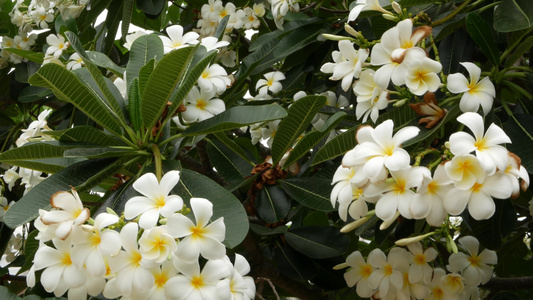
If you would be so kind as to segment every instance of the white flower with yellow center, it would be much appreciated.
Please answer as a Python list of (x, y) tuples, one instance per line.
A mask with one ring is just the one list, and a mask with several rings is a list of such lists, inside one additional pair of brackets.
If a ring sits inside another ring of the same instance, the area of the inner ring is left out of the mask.
[(250, 300), (255, 298), (256, 287), (253, 278), (245, 275), (250, 272), (250, 266), (246, 259), (241, 254), (235, 254), (235, 261), (233, 265), (226, 255), (223, 260), (226, 262), (232, 274), (219, 282), (217, 286), (218, 299), (226, 300)]
[(375, 71), (371, 69), (366, 69), (360, 73), (360, 80), (354, 84), (353, 90), (357, 97), (356, 116), (358, 120), (362, 118), (362, 122), (366, 122), (369, 117), (375, 123), (379, 115), (379, 110), (385, 109), (389, 103), (388, 98), (389, 92), (386, 90), (379, 87), (374, 80)]
[(469, 154), (467, 155), (461, 155), (455, 156), (452, 160), (445, 163), (444, 167), (446, 174), (453, 182), (455, 188), (463, 190), (467, 190), (471, 189), (474, 184), (478, 181), (482, 181), (485, 179), (486, 173), (478, 159), (474, 156)]
[(457, 120), (468, 127), (472, 132), (474, 137), (464, 132), (457, 132), (451, 135), (449, 140), (451, 152), (455, 155), (465, 155), (475, 151), (476, 156), (484, 169), (489, 175), (493, 174), (497, 169), (504, 171), (508, 164), (508, 150), (499, 144), (511, 143), (510, 139), (502, 129), (493, 123), (489, 127), (485, 133), (483, 119), (479, 114), (471, 112), (467, 112), (458, 117)]
[[(336, 63), (327, 63), (322, 66), (321, 71), (325, 73), (333, 73), (329, 80), (341, 80), (341, 86), (344, 91), (348, 90), (352, 84), (353, 80), (359, 78), (366, 59), (368, 58), (369, 53), (368, 49), (364, 49), (355, 50), (354, 45), (350, 40), (341, 40), (338, 44), (340, 53), (335, 54), (334, 61)], [(342, 56), (342, 59), (335, 59), (338, 55)]]
[(141, 254), (147, 259), (155, 261), (157, 263), (161, 263), (169, 258), (169, 256), (177, 250), (176, 242), (172, 236), (168, 233), (168, 226), (157, 226), (149, 230), (145, 230), (139, 240), (139, 243)]
[(443, 205), (443, 198), (452, 186), (452, 180), (447, 176), (443, 165), (439, 165), (432, 177), (430, 173), (425, 173), (421, 186), (417, 188), (417, 193), (419, 196), (412, 199), (409, 209), (414, 219), (424, 219), (432, 226), (441, 226), (447, 214)]
[(282, 85), (280, 81), (285, 79), (285, 75), (282, 72), (278, 71), (272, 71), (274, 72), (269, 72), (263, 75), (265, 79), (259, 79), (256, 84), (256, 90), (258, 90), (258, 94), (262, 96), (264, 96), (270, 91), (273, 93), (277, 93), (281, 91), (282, 89)]
[(198, 80), (198, 84), (202, 90), (209, 91), (215, 90), (217, 94), (223, 93), (227, 88), (227, 87), (231, 85), (231, 80), (228, 76), (227, 72), (224, 68), (217, 64), (214, 64), (207, 67), (202, 73)]
[(430, 247), (424, 251), (420, 242), (416, 242), (407, 245), (407, 247), (413, 255), (411, 258), (409, 270), (408, 281), (412, 283), (422, 282), (425, 284), (429, 284), (432, 278), (433, 270), (428, 263), (432, 261), (437, 257), (438, 253), (435, 249)]
[(65, 41), (65, 38), (61, 35), (59, 35), (51, 34), (46, 37), (46, 42), (47, 42), (49, 46), (47, 50), (46, 51), (46, 55), (49, 56), (57, 57), (61, 56), (62, 52), (68, 48), (69, 44), (69, 43)]
[(474, 236), (465, 236), (459, 239), (459, 244), (469, 253), (467, 254), (461, 252), (457, 253), (452, 253), (449, 259), (449, 265), (446, 267), (452, 272), (462, 272), (462, 276), (466, 285), (471, 285), (476, 286), (487, 283), (492, 276), (493, 270), (489, 265), (496, 265), (498, 259), (495, 251), (485, 249), (479, 254), (479, 242)]
[(225, 111), (225, 104), (223, 100), (219, 99), (212, 99), (215, 95), (215, 90), (207, 91), (193, 87), (189, 93), (184, 100), (184, 104), (186, 108), (186, 111), (182, 112), (182, 116), (183, 120), (189, 123), (193, 122), (202, 121), (212, 117)]
[(224, 5), (222, 1), (215, 1), (213, 5), (212, 11), (208, 14), (208, 18), (212, 21), (215, 22), (219, 22), (226, 16), (235, 14), (236, 7), (232, 2), (228, 2), (224, 7)]
[(346, 259), (346, 265), (350, 267), (346, 273), (344, 273), (344, 278), (349, 288), (357, 284), (356, 291), (359, 296), (364, 298), (371, 297), (373, 293), (373, 289), (369, 287), (368, 281), (370, 276), (374, 271), (374, 267), (369, 263), (365, 262), (363, 257), (359, 251), (355, 251), (349, 255)]
[(485, 115), (490, 111), (496, 94), (494, 85), (493, 84), (488, 77), (486, 77), (480, 80), (481, 73), (481, 69), (474, 64), (469, 62), (460, 63), (467, 69), (470, 77), (470, 81), (461, 73), (450, 74), (447, 79), (447, 87), (450, 92), (458, 94), (459, 93), (464, 93), (459, 104), (461, 111), (466, 112), (477, 112), (480, 105)]
[(124, 215), (126, 219), (132, 219), (140, 215), (139, 222), (139, 226), (144, 229), (150, 229), (157, 225), (160, 214), (164, 217), (168, 217), (183, 207), (183, 201), (181, 197), (176, 195), (168, 195), (178, 182), (180, 175), (180, 171), (170, 171), (165, 174), (159, 183), (154, 173), (148, 173), (143, 175), (133, 183), (134, 189), (144, 195), (134, 197), (128, 200), (125, 206)]
[(400, 270), (406, 268), (408, 265), (407, 251), (402, 248), (395, 247), (391, 249), (387, 257), (385, 255), (379, 248), (373, 250), (370, 253), (367, 260), (374, 268), (373, 272), (368, 279), (368, 284), (370, 288), (377, 289), (381, 298), (386, 298), (391, 287), (401, 291), (403, 284), (403, 276)]
[(167, 224), (170, 234), (175, 238), (180, 238), (177, 248), (176, 254), (179, 259), (189, 261), (197, 261), (200, 254), (207, 259), (219, 259), (223, 258), (226, 252), (225, 247), (222, 243), (225, 237), (225, 226), (223, 217), (219, 218), (212, 223), (208, 224), (213, 214), (213, 205), (209, 200), (202, 198), (191, 198), (190, 203), (196, 222), (196, 225), (187, 217), (179, 213), (171, 215), (168, 219)]
[(166, 30), (168, 37), (164, 36), (160, 36), (161, 41), (162, 40), (164, 48), (164, 53), (168, 53), (175, 50), (189, 46), (189, 45), (193, 45), (198, 43), (199, 34), (195, 32), (191, 32), (183, 33), (183, 27), (180, 25), (173, 25), (166, 28)]
[(10, 204), (7, 199), (8, 198), (2, 197), (0, 197), (0, 222), (3, 222), (3, 219), (5, 214), (10, 207), (11, 202)]
[(73, 53), (70, 57), (66, 67), (67, 67), (68, 70), (75, 70), (81, 68), (84, 63), (83, 64), (83, 59), (77, 53)]
[(441, 83), (440, 78), (437, 74), (442, 70), (442, 66), (440, 63), (425, 56), (425, 52), (419, 48), (414, 48), (407, 52), (405, 56), (404, 61), (407, 65), (405, 84), (413, 94), (420, 96), (424, 95), (427, 92), (435, 92), (439, 87)]
[[(460, 295), (457, 291), (455, 283), (456, 278), (462, 284), (460, 275), (452, 274), (455, 276), (447, 276), (446, 271), (440, 268), (435, 268), (433, 272), (433, 278), (429, 286), (429, 294), (426, 300), (457, 300), (461, 299)], [(449, 281), (451, 281), (451, 285)]]

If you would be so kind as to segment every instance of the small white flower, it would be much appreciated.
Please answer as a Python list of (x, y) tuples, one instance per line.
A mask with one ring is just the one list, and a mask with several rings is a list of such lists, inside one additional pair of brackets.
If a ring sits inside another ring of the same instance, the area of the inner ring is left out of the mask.
[(149, 33), (142, 30), (138, 30), (138, 31), (128, 34), (125, 39), (126, 41), (126, 43), (122, 46), (125, 48), (129, 50), (131, 50), (131, 47), (136, 39), (140, 37), (148, 34)]
[(256, 90), (258, 90), (259, 95), (265, 96), (268, 92), (269, 91), (270, 91), (275, 94), (282, 90), (282, 84), (279, 82), (287, 77), (281, 72), (279, 71), (274, 71), (264, 74), (264, 79), (259, 79), (256, 84)]
[(419, 52), (419, 48), (414, 48), (407, 52), (405, 56), (405, 62), (408, 64), (405, 81), (406, 85), (413, 94), (420, 96), (424, 95), (427, 92), (435, 92), (439, 87), (441, 83), (440, 78), (437, 74), (442, 70), (442, 66), (440, 63), (425, 56), (425, 52), (421, 49)]
[(74, 53), (70, 56), (69, 61), (67, 64), (67, 69), (69, 70), (73, 70), (81, 68), (83, 64), (83, 59), (76, 53)]
[(62, 52), (68, 48), (69, 44), (69, 43), (65, 41), (65, 38), (61, 35), (49, 34), (46, 39), (46, 42), (50, 45), (46, 51), (46, 55), (51, 55), (57, 58), (61, 56)]
[(169, 234), (167, 226), (157, 226), (149, 230), (144, 231), (140, 239), (139, 238), (140, 251), (143, 257), (147, 259), (155, 261), (157, 263), (161, 263), (166, 260), (167, 260), (171, 253), (174, 253), (177, 249), (176, 242), (173, 237)]
[(215, 115), (219, 114), (225, 110), (225, 104), (223, 100), (219, 99), (212, 99), (215, 95), (215, 90), (207, 91), (193, 87), (189, 93), (186, 97), (184, 102), (186, 109), (182, 114), (183, 120), (190, 123), (191, 122), (202, 121), (212, 117)]
[(207, 49), (205, 50), (209, 51), (214, 50), (219, 48), (224, 47), (230, 44), (228, 41), (223, 41), (225, 40), (220, 41), (215, 37), (203, 37), (200, 43)]
[(378, 289), (380, 297), (383, 298), (387, 297), (389, 290), (393, 287), (399, 291), (403, 285), (403, 276), (400, 270), (406, 268), (408, 265), (407, 253), (404, 249), (395, 247), (391, 249), (387, 257), (385, 255), (379, 248), (377, 248), (370, 252), (367, 260), (374, 268), (374, 269), (368, 280), (369, 287), (373, 289)]
[(374, 271), (374, 267), (368, 262), (366, 262), (359, 251), (355, 251), (349, 255), (346, 259), (346, 263), (350, 268), (344, 275), (345, 280), (349, 288), (357, 284), (356, 291), (359, 296), (364, 298), (371, 297), (374, 290), (370, 288), (368, 280), (370, 276)]
[(202, 73), (198, 80), (198, 84), (202, 90), (204, 90), (207, 92), (215, 90), (217, 94), (223, 93), (227, 88), (227, 87), (231, 85), (231, 80), (228, 76), (227, 72), (224, 68), (217, 64), (214, 64), (207, 67)]
[(465, 236), (459, 239), (459, 243), (467, 250), (468, 254), (460, 252), (458, 253), (452, 253), (449, 259), (449, 265), (446, 267), (452, 272), (462, 272), (463, 279), (465, 284), (476, 286), (487, 283), (492, 276), (493, 270), (489, 265), (493, 265), (497, 264), (497, 257), (496, 252), (485, 248), (480, 254), (479, 251), (479, 241), (475, 238), (471, 236)]
[(390, 12), (382, 8), (378, 0), (357, 0), (356, 4), (352, 10), (351, 8), (351, 10), (348, 17), (348, 22), (350, 22), (356, 20), (359, 15), (362, 11), (367, 11), (372, 10), (381, 12), (387, 14), (391, 14)]
[(189, 46), (189, 45), (193, 45), (198, 43), (199, 34), (195, 32), (190, 32), (183, 34), (183, 27), (180, 25), (173, 25), (166, 28), (166, 30), (168, 37), (164, 36), (160, 36), (161, 41), (162, 40), (164, 48), (164, 53), (168, 53), (174, 50)]
[(487, 76), (480, 81), (481, 69), (474, 64), (469, 62), (460, 63), (467, 69), (471, 80), (469, 82), (464, 75), (460, 73), (456, 73), (448, 75), (447, 84), (448, 90), (454, 93), (464, 93), (460, 101), (460, 109), (464, 112), (477, 112), (480, 106), (481, 106), (485, 115), (490, 111), (496, 94), (494, 85)]
[(353, 88), (354, 92), (357, 96), (356, 116), (358, 120), (362, 118), (362, 122), (366, 122), (369, 117), (375, 123), (379, 115), (379, 110), (385, 109), (388, 105), (388, 96), (389, 94), (387, 90), (381, 88), (375, 83), (374, 78), (375, 71), (371, 69), (367, 69), (362, 71), (360, 76), (360, 80), (355, 83)]
[(359, 49), (358, 51), (354, 49), (354, 44), (348, 40), (341, 40), (338, 44), (340, 53), (334, 55), (337, 56), (341, 55), (342, 59), (334, 58), (335, 63), (326, 63), (321, 69), (322, 72), (327, 73), (333, 73), (329, 80), (341, 80), (341, 86), (344, 91), (347, 91), (350, 87), (354, 79), (359, 78), (363, 65), (369, 54), (368, 49)]

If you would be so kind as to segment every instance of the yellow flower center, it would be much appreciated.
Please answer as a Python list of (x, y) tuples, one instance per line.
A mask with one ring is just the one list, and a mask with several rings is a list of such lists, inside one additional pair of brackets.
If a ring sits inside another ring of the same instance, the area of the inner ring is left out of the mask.
[(384, 267), (383, 271), (384, 269), (385, 276), (389, 276), (392, 275), (393, 271), (393, 269), (391, 265), (389, 264), (388, 264)]
[(485, 140), (485, 138), (481, 138), (483, 139), (479, 139), (474, 143), (474, 147), (475, 145), (479, 151), (487, 150), (487, 146)]
[(268, 79), (267, 82), (267, 84), (266, 85), (270, 87), (270, 85), (271, 87), (274, 81), (274, 79), (270, 78), (272, 79)]
[(93, 234), (90, 238), (90, 241), (89, 241), (92, 246), (94, 247), (98, 246), (101, 242), (101, 238), (99, 234), (97, 233)]
[(479, 192), (483, 185), (484, 184), (477, 183), (477, 182), (472, 186), (471, 191), (474, 192)]
[(164, 287), (164, 286), (168, 279), (168, 277), (166, 273), (162, 272), (162, 273), (154, 275), (155, 285), (155, 286), (160, 287)]
[(432, 291), (432, 293), (435, 299), (442, 299), (444, 294), (444, 291), (439, 287), (435, 287)]
[(399, 193), (404, 193), (406, 189), (406, 184), (404, 180), (402, 179), (400, 179), (396, 181), (396, 186), (395, 190)]
[(205, 234), (205, 229), (197, 226), (196, 227), (192, 227), (191, 230), (192, 234), (190, 235), (194, 238), (203, 238), (204, 232)]
[(428, 193), (435, 194), (438, 188), (438, 185), (433, 181), (429, 183), (427, 187)]
[(365, 278), (368, 278), (372, 273), (372, 269), (371, 265), (367, 264), (363, 266), (362, 265), (360, 272), (361, 276)]
[(130, 258), (130, 263), (133, 265), (139, 266), (141, 262), (142, 258), (141, 254), (138, 252), (133, 252)]
[(203, 278), (200, 276), (194, 276), (191, 281), (191, 285), (196, 289), (198, 289), (204, 286)]
[(155, 206), (159, 208), (164, 207), (166, 203), (165, 200), (165, 196), (160, 196), (154, 199), (155, 201)]
[(9, 205), (7, 205), (3, 207), (3, 210), (6, 211), (9, 209)]
[(426, 263), (426, 260), (424, 255), (423, 254), (419, 254), (414, 257), (414, 262), (419, 265), (422, 265)]
[(205, 79), (209, 77), (209, 72), (208, 71), (204, 71), (204, 73), (203, 71), (201, 77)]
[(401, 48), (406, 49), (410, 48), (414, 46), (412, 41), (410, 40), (407, 40), (403, 41), (403, 42), (401, 46)]
[(479, 267), (480, 261), (479, 257), (477, 256), (472, 256), (468, 258), (468, 260), (472, 266), (477, 267)]
[(59, 44), (58, 47), (57, 45), (58, 49), (63, 49), (65, 47), (63, 43)]
[(67, 266), (71, 265), (72, 263), (71, 256), (70, 258), (70, 253), (64, 253), (62, 258), (61, 260), (61, 264)]
[(385, 147), (384, 146), (383, 152), (386, 156), (390, 156), (394, 154), (393, 153), (395, 148), (393, 145), (389, 145)]
[(201, 99), (199, 99), (198, 101), (197, 99), (196, 105), (195, 105), (198, 109), (205, 110), (206, 105), (207, 107), (207, 102)]

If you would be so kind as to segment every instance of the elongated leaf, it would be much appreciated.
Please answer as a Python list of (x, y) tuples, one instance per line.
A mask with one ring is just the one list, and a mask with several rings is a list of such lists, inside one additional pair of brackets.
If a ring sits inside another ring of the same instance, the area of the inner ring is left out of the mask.
[(295, 162), (301, 157), (307, 153), (321, 140), (329, 134), (346, 115), (346, 113), (342, 112), (338, 112), (328, 118), (321, 130), (317, 130), (306, 133), (303, 138), (299, 141), (291, 152), (287, 160), (284, 164), (284, 167), (288, 167)]
[(156, 61), (155, 59), (151, 59), (149, 62), (140, 69), (138, 80), (139, 90), (139, 95), (143, 95), (145, 87), (147, 82), (154, 70), (155, 69)]
[(240, 244), (248, 232), (249, 225), (247, 216), (243, 206), (234, 195), (210, 179), (196, 172), (184, 169), (181, 172), (179, 184), (173, 190), (174, 193), (181, 196), (190, 207), (188, 203), (191, 197), (201, 197), (210, 200), (213, 204), (213, 215), (211, 218), (213, 221), (223, 216), (226, 229), (226, 234), (224, 244), (229, 248), (233, 248)]
[(273, 257), (275, 262), (277, 263), (280, 273), (292, 279), (305, 282), (316, 276), (318, 272), (318, 267), (314, 264), (313, 260), (296, 251), (292, 247), (283, 245), (275, 249)]
[(287, 116), (287, 113), (281, 106), (273, 104), (275, 105), (253, 106), (239, 106), (231, 108), (220, 114), (191, 126), (183, 132), (183, 136), (190, 136), (214, 133), (239, 128), (247, 125), (269, 121), (283, 118)]
[(22, 90), (17, 99), (19, 102), (23, 103), (27, 103), (37, 101), (45, 98), (52, 95), (53, 93), (51, 90), (43, 87), (31, 86), (27, 86)]
[(272, 157), (273, 163), (275, 166), (291, 146), (292, 147), (297, 138), (302, 134), (309, 125), (316, 114), (326, 103), (326, 97), (322, 96), (313, 96), (304, 97), (295, 102), (287, 111), (288, 115), (280, 123), (272, 144)]
[(0, 154), (0, 161), (11, 164), (15, 164), (19, 161), (26, 160), (48, 158), (52, 158), (63, 157), (63, 152), (69, 149), (80, 147), (87, 147), (92, 145), (85, 144), (66, 142), (51, 141), (49, 142), (39, 142), (29, 143), (24, 145), (20, 147), (14, 148)]
[(342, 234), (337, 228), (326, 226), (308, 226), (292, 229), (284, 234), (285, 239), (289, 245), (301, 253), (311, 258), (320, 259), (333, 257), (341, 255), (347, 250), (350, 245), (350, 238), (346, 235)]
[(116, 35), (119, 25), (121, 21), (123, 6), (123, 0), (113, 0), (107, 8), (108, 11), (105, 22), (106, 33), (103, 44), (101, 46), (98, 50), (107, 55), (110, 55), (111, 51), (113, 47)]
[(529, 0), (503, 0), (502, 3), (497, 6), (494, 11), (494, 27), (497, 31), (502, 32), (509, 32), (528, 28), (533, 25), (533, 9)]
[(65, 131), (60, 137), (60, 141), (65, 141), (80, 142), (98, 145), (105, 146), (113, 146), (124, 145), (118, 140), (117, 140), (111, 136), (107, 135), (100, 130), (90, 126), (77, 126), (72, 128)]
[(34, 52), (29, 50), (25, 50), (16, 48), (4, 48), (2, 49), (6, 51), (23, 57), (29, 60), (38, 64), (42, 64), (44, 59), (44, 53), (40, 52)]
[(262, 226), (258, 224), (251, 223), (250, 225), (250, 229), (255, 233), (262, 236), (274, 235), (283, 234), (288, 231), (288, 227), (284, 226), (279, 226), (274, 228), (270, 228)]
[(331, 140), (318, 150), (316, 155), (314, 158), (312, 165), (316, 165), (320, 163), (334, 158), (338, 156), (343, 154), (349, 150), (355, 147), (357, 143), (356, 136), (356, 132), (358, 127), (353, 127), (340, 134)]
[(136, 155), (140, 155), (142, 153), (132, 149), (130, 150), (118, 148), (110, 147), (96, 147), (94, 148), (78, 148), (70, 149), (66, 150), (63, 154), (64, 157), (80, 157), (93, 158), (116, 157), (120, 157)]
[(228, 21), (229, 21), (230, 15), (226, 15), (225, 17), (220, 20), (218, 25), (216, 29), (214, 37), (215, 37), (220, 40), (223, 36), (225, 32)]
[(212, 134), (227, 147), (229, 148), (236, 154), (241, 158), (253, 165), (255, 165), (246, 154), (244, 150), (234, 141), (228, 137), (225, 133), (221, 132), (216, 133)]
[(12, 292), (5, 286), (0, 286), (0, 299), (7, 300), (21, 300), (21, 298), (17, 297), (17, 295)]
[(124, 37), (125, 38), (128, 33), (128, 32), (132, 17), (135, 6), (134, 0), (124, 0), (124, 5), (122, 13), (122, 20), (121, 31), (122, 37)]
[(194, 55), (195, 47), (188, 47), (176, 50), (165, 56), (157, 65), (147, 81), (142, 95), (141, 110), (141, 116), (146, 128), (152, 128), (160, 117), (168, 102), (171, 102), (172, 96), (177, 86), (181, 83)]
[(282, 187), (288, 195), (296, 201), (305, 206), (315, 210), (327, 212), (335, 210), (330, 201), (330, 196), (332, 188), (331, 180), (308, 177), (304, 178), (292, 178), (281, 181)]
[(229, 182), (237, 180), (240, 181), (244, 178), (250, 175), (253, 166), (246, 161), (241, 158), (237, 154), (227, 147), (221, 142), (217, 140), (211, 140), (207, 146), (208, 154), (211, 162), (221, 176)]
[(439, 52), (443, 69), (443, 73), (447, 75), (458, 72), (460, 68), (460, 62), (470, 61), (474, 50), (474, 43), (468, 34), (467, 31), (462, 28), (454, 31), (452, 35), (445, 37), (439, 44)]
[(67, 70), (63, 67), (56, 64), (46, 64), (40, 68), (38, 72), (31, 76), (29, 79), (30, 84), (51, 89), (58, 98), (64, 101), (71, 103), (97, 123), (103, 127), (118, 135), (122, 135), (120, 125), (106, 106), (101, 100), (72, 73)]
[(160, 38), (156, 36), (152, 35), (146, 35), (138, 38), (132, 43), (130, 54), (130, 58), (126, 68), (126, 73), (127, 86), (128, 88), (134, 78), (139, 76), (139, 72), (142, 67), (147, 64), (150, 60), (155, 58), (158, 62), (162, 58), (164, 54), (164, 50), (162, 42)]
[(505, 62), (505, 67), (509, 67), (511, 66), (523, 56), (526, 51), (530, 50), (533, 46), (533, 36), (529, 36), (517, 46), (512, 55), (509, 56)]
[(291, 204), (290, 199), (286, 196), (284, 192), (280, 187), (273, 185), (265, 185), (254, 200), (254, 205), (260, 217), (264, 222), (272, 224), (272, 223), (276, 223), (284, 219), (288, 214), (290, 210)]
[(142, 98), (140, 97), (139, 84), (139, 78), (134, 78), (129, 87), (128, 100), (128, 109), (131, 122), (135, 130), (139, 130), (143, 123), (141, 116), (141, 112), (140, 107)]
[(109, 70), (119, 77), (123, 76), (126, 69), (115, 64), (109, 57), (104, 54), (100, 52), (91, 51), (87, 51), (86, 53), (88, 58), (97, 66), (105, 68)]
[(494, 66), (499, 66), (500, 62), (500, 56), (499, 50), (490, 30), (489, 26), (481, 16), (474, 12), (472, 12), (467, 15), (465, 22), (468, 32), (477, 45), (482, 49), (487, 58), (491, 60)]
[(317, 37), (324, 29), (325, 25), (321, 24), (311, 24), (309, 25), (303, 26), (294, 30), (287, 35), (283, 37), (273, 53), (276, 58), (288, 57), (287, 56), (307, 46), (312, 43), (317, 41)]
[(103, 172), (107, 174), (111, 171), (114, 172), (122, 166), (116, 164), (116, 159), (106, 158), (79, 162), (67, 168), (52, 175), (33, 188), (7, 211), (4, 217), (5, 223), (11, 228), (15, 228), (32, 220), (38, 216), (38, 210), (50, 208), (50, 197), (55, 193), (59, 191), (69, 191), (71, 186), (75, 187), (80, 186), (89, 181), (94, 177)]

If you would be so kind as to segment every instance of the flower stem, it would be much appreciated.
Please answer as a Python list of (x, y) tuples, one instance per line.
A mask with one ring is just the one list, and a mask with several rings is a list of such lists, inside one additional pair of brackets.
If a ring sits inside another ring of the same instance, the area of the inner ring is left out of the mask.
[(464, 9), (471, 1), (472, 0), (465, 0), (464, 2), (453, 11), (445, 17), (430, 24), (431, 27), (435, 27), (445, 23), (450, 20), (452, 19)]
[(157, 176), (158, 181), (160, 181), (162, 177), (162, 156), (158, 146), (156, 144), (152, 144), (152, 150), (155, 160), (156, 178)]

